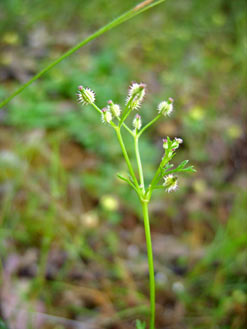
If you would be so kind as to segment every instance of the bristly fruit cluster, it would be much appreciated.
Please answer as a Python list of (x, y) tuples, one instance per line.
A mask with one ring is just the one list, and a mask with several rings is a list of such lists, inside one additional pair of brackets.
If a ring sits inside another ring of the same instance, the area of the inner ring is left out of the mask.
[[(146, 85), (143, 83), (137, 83), (135, 82), (130, 85), (124, 108), (122, 111), (119, 104), (114, 103), (112, 100), (109, 100), (107, 106), (100, 110), (95, 103), (95, 93), (91, 89), (80, 86), (78, 88), (78, 101), (84, 105), (90, 104), (101, 114), (102, 122), (110, 124), (118, 132), (122, 126), (134, 137), (136, 142), (144, 131), (161, 117), (164, 116), (170, 116), (173, 111), (173, 99), (169, 98), (159, 103), (157, 107), (157, 111), (158, 113), (153, 120), (148, 123), (142, 128), (142, 120), (140, 114), (136, 114), (133, 120), (133, 130), (130, 129), (125, 122), (127, 118), (133, 110), (139, 110), (140, 107), (146, 93)], [(174, 169), (170, 169), (174, 167), (170, 162), (174, 156), (176, 151), (183, 142), (183, 139), (175, 137), (173, 140), (168, 137), (163, 139), (163, 145), (164, 153), (159, 166), (153, 179), (147, 188), (143, 186), (144, 180), (142, 176), (143, 173), (139, 171), (139, 183), (137, 177), (133, 177), (134, 173), (130, 171), (130, 178), (124, 177), (118, 174), (118, 177), (129, 183), (141, 197), (142, 200), (149, 200), (154, 189), (161, 188), (168, 192), (175, 191), (178, 187), (178, 178), (172, 174), (179, 172), (194, 172), (195, 170), (193, 166), (186, 167), (188, 161), (186, 160)], [(158, 185), (162, 176), (164, 180), (162, 185)], [(141, 167), (139, 155), (137, 153), (137, 161)], [(128, 165), (129, 158), (127, 162)]]

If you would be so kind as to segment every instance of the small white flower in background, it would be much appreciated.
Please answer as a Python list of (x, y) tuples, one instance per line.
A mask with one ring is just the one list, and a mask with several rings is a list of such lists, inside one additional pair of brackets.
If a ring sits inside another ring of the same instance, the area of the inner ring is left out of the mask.
[(130, 258), (134, 258), (138, 257), (139, 253), (140, 253), (139, 248), (135, 245), (132, 244), (128, 246), (127, 249), (128, 255)]
[(14, 153), (8, 150), (1, 150), (0, 153), (0, 167), (1, 169), (4, 167), (8, 168), (13, 167), (18, 167), (22, 165), (22, 163), (19, 157)]
[(163, 185), (165, 188), (165, 189), (168, 193), (172, 191), (174, 191), (178, 188), (177, 177), (173, 176), (174, 175), (170, 174), (169, 175), (164, 177), (164, 181)]
[(89, 88), (84, 88), (83, 86), (79, 86), (77, 95), (78, 97), (78, 101), (84, 105), (91, 104), (93, 104), (95, 101), (95, 95), (94, 91), (93, 91)]
[(164, 101), (159, 104), (158, 107), (158, 113), (159, 113), (165, 116), (167, 115), (168, 116), (172, 113), (173, 109), (173, 99), (171, 98), (169, 98), (168, 101)]
[(116, 211), (119, 207), (119, 203), (117, 199), (118, 198), (114, 198), (116, 197), (112, 195), (104, 195), (100, 200), (100, 202), (104, 209), (108, 210), (109, 211)]
[(163, 286), (167, 284), (168, 282), (168, 278), (166, 274), (162, 272), (157, 272), (155, 276), (156, 282), (159, 285), (163, 285)]
[(110, 111), (106, 108), (104, 108), (100, 111), (102, 111), (102, 121), (103, 123), (107, 122), (105, 123), (110, 123), (112, 120), (112, 115)]
[(133, 121), (133, 127), (138, 130), (140, 130), (140, 129), (142, 125), (141, 118), (142, 117), (138, 114), (137, 113)]
[(180, 294), (178, 293), (183, 293), (185, 289), (183, 283), (178, 281), (176, 283), (175, 281), (172, 285), (172, 289), (174, 292)]
[(128, 95), (126, 101), (126, 105), (128, 104), (129, 107), (133, 110), (137, 110), (140, 106), (143, 99), (145, 95), (145, 91), (146, 85), (143, 83), (137, 84), (139, 83), (132, 83), (129, 88)]
[(81, 224), (86, 227), (90, 228), (94, 228), (98, 226), (99, 224), (99, 219), (97, 213), (93, 211), (90, 211), (85, 213), (80, 216)]
[(108, 103), (108, 108), (111, 112), (114, 117), (120, 117), (121, 112), (121, 108), (120, 107), (118, 104), (114, 104), (112, 100), (109, 100)]

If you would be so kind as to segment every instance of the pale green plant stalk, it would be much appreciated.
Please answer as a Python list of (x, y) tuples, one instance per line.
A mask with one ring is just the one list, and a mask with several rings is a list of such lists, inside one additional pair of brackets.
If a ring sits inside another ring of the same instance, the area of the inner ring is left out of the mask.
[[(139, 139), (146, 130), (159, 119), (164, 116), (169, 116), (173, 110), (173, 99), (169, 98), (169, 100), (161, 102), (157, 107), (158, 112), (154, 119), (149, 122), (141, 129), (142, 124), (140, 115), (136, 113), (133, 123), (133, 131), (129, 128), (125, 121), (132, 111), (138, 110), (145, 94), (146, 85), (142, 84), (134, 83), (130, 86), (128, 95), (124, 109), (121, 114), (121, 109), (119, 105), (110, 100), (106, 108), (100, 109), (95, 103), (95, 94), (91, 89), (78, 86), (78, 101), (84, 105), (91, 105), (101, 116), (103, 122), (108, 124), (114, 129), (129, 171), (129, 178), (118, 174), (118, 177), (129, 184), (134, 189), (137, 194), (142, 207), (149, 269), (150, 305), (150, 320), (149, 329), (155, 329), (155, 280), (153, 256), (148, 207), (152, 194), (153, 190), (162, 188), (168, 192), (176, 190), (177, 186), (177, 178), (172, 175), (176, 172), (195, 172), (193, 166), (186, 167), (188, 160), (183, 161), (174, 169), (170, 169), (174, 166), (170, 162), (175, 155), (175, 151), (179, 148), (179, 145), (183, 142), (181, 138), (176, 138), (172, 140), (168, 137), (163, 141), (164, 154), (151, 182), (148, 186), (145, 183), (143, 169), (139, 147)], [(127, 151), (125, 145), (121, 132), (122, 127), (133, 137), (133, 141), (137, 166), (138, 170), (138, 175), (136, 175)], [(138, 329), (146, 329), (146, 324), (138, 320), (136, 324)], [(159, 181), (164, 177), (164, 184), (159, 186)]]
[(6, 105), (15, 97), (23, 91), (30, 85), (46, 73), (55, 66), (91, 41), (108, 31), (127, 21), (132, 18), (149, 9), (164, 2), (165, 0), (147, 0), (140, 3), (133, 8), (127, 11), (109, 23), (105, 25), (89, 36), (81, 42), (76, 45), (66, 52), (61, 56), (52, 62), (34, 76), (28, 81), (20, 87), (8, 97), (0, 103), (0, 108)]

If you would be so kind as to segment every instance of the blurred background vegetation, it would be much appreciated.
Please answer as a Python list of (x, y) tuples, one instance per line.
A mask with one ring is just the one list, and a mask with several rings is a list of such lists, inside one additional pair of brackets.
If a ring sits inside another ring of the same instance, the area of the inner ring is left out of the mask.
[[(197, 169), (197, 174), (180, 177), (178, 192), (169, 194), (158, 192), (151, 205), (151, 225), (154, 248), (157, 289), (157, 329), (245, 329), (247, 281), (246, 250), (246, 188), (247, 184), (246, 103), (246, 5), (243, 0), (234, 1), (220, 0), (168, 0), (164, 3), (100, 37), (57, 66), (0, 111), (0, 230), (1, 284), (0, 315), (11, 329), (68, 329), (73, 328), (96, 329), (100, 328), (133, 329), (136, 318), (145, 319), (148, 311), (148, 273), (143, 225), (136, 196), (116, 178), (116, 173), (127, 171), (111, 129), (101, 123), (96, 113), (77, 104), (75, 94), (78, 85), (82, 84), (96, 90), (98, 106), (104, 106), (109, 98), (123, 105), (130, 81), (146, 82), (148, 86), (148, 94), (141, 111), (144, 122), (153, 117), (159, 102), (170, 97), (175, 98), (175, 110), (171, 119), (161, 121), (146, 134), (140, 145), (147, 179), (152, 176), (162, 152), (161, 139), (167, 135), (180, 137), (185, 140), (176, 160), (190, 159)], [(138, 2), (134, 1), (80, 0), (0, 0), (0, 100), (4, 98), (47, 64), (89, 34)]]

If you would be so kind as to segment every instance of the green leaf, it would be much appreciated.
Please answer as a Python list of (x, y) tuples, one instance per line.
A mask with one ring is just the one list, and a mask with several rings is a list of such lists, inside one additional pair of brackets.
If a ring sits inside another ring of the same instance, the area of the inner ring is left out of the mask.
[(185, 168), (179, 171), (186, 172), (196, 172), (196, 168), (195, 170), (194, 166), (190, 166), (186, 168)]
[(123, 176), (121, 174), (117, 173), (117, 177), (126, 182), (129, 183), (129, 180)]
[(196, 172), (195, 168), (193, 167), (195, 166), (190, 166), (186, 168), (184, 167), (188, 164), (189, 160), (186, 160), (182, 161), (176, 169), (177, 171), (186, 172)]
[(118, 173), (117, 176), (117, 177), (126, 182), (137, 192), (137, 190), (134, 184), (131, 180), (131, 176), (130, 179), (127, 178)]
[(178, 169), (182, 169), (183, 168), (188, 164), (189, 160), (185, 160), (181, 162), (177, 168)]
[(175, 166), (172, 164), (166, 164), (164, 168), (164, 170), (168, 170), (173, 167)]
[(168, 170), (173, 167), (172, 166), (172, 165), (167, 164), (161, 172), (163, 176), (174, 173), (179, 172), (185, 172), (187, 173), (192, 172), (196, 172), (196, 170), (193, 165), (186, 168), (184, 167), (188, 164), (189, 160), (184, 160), (174, 169)]
[(139, 329), (145, 329), (146, 327), (146, 323), (139, 320), (136, 320), (136, 328)]

